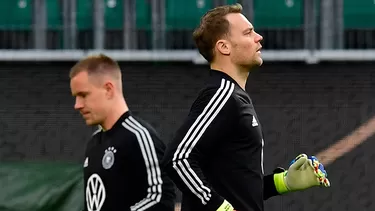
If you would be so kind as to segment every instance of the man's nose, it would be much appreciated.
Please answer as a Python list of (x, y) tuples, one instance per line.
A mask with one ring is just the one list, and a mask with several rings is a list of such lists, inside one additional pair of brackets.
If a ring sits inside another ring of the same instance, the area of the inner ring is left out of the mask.
[(256, 42), (259, 42), (263, 40), (263, 38), (260, 34), (256, 33)]
[(83, 104), (82, 101), (77, 98), (75, 102), (74, 107), (75, 110), (79, 110), (83, 108)]

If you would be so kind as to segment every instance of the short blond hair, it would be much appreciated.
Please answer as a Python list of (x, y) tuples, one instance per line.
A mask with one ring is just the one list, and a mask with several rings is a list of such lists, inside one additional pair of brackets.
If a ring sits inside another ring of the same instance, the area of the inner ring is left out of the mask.
[(91, 55), (81, 60), (74, 65), (71, 69), (69, 75), (71, 79), (79, 73), (85, 71), (90, 75), (95, 74), (109, 74), (112, 76), (117, 79), (121, 79), (121, 70), (117, 62), (108, 56), (107, 56), (103, 54), (100, 54), (96, 55)]

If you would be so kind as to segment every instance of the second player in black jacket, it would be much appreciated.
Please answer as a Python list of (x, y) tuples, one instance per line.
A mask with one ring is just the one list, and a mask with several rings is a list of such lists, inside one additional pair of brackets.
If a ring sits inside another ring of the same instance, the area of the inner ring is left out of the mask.
[(121, 70), (117, 62), (107, 56), (100, 54), (90, 56), (80, 61), (71, 68), (70, 75), (70, 85), (72, 94), (75, 98), (74, 108), (79, 111), (85, 121), (86, 125), (93, 126), (99, 125), (100, 129), (93, 136), (86, 148), (84, 164), (84, 179), (85, 211), (91, 211), (174, 211), (175, 192), (173, 183), (161, 168), (160, 163), (164, 154), (165, 146), (155, 131), (151, 126), (132, 115), (128, 107), (123, 94), (122, 77)]
[(107, 131), (99, 130), (94, 134), (87, 146), (85, 164), (84, 162), (85, 207), (87, 211), (98, 210), (103, 211), (124, 210), (139, 211), (143, 210), (152, 211), (173, 211), (175, 194), (174, 185), (164, 172), (161, 171), (159, 163), (164, 154), (165, 146), (153, 128), (145, 122), (137, 118), (127, 111), (118, 120), (111, 129)]

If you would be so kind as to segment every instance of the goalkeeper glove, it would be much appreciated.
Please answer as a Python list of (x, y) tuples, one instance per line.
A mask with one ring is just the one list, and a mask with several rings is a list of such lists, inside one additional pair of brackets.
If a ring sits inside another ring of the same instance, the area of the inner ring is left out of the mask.
[(327, 178), (327, 174), (323, 166), (318, 160), (315, 156), (308, 157), (306, 154), (301, 154), (292, 161), (290, 166), (288, 170), (283, 172), (274, 174), (274, 181), (277, 191), (281, 194), (289, 192), (307, 189), (316, 186), (330, 187), (330, 183)]
[(224, 200), (224, 201), (221, 205), (216, 211), (235, 211), (233, 207), (228, 201)]

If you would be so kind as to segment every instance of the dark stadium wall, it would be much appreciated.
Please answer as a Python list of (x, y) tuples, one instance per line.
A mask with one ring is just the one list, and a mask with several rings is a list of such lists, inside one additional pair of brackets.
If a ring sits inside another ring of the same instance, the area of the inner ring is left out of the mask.
[[(277, 166), (287, 167), (292, 159), (300, 153), (314, 154), (326, 148), (355, 129), (375, 114), (375, 81), (374, 64), (334, 64), (308, 65), (292, 63), (284, 63), (278, 64), (266, 63), (263, 67), (253, 71), (250, 76), (247, 87), (259, 116), (265, 136), (265, 167), (268, 174)], [(70, 94), (68, 73), (72, 63), (48, 64), (0, 64), (0, 161), (22, 161), (37, 160), (82, 162), (84, 148), (94, 128), (87, 128), (78, 113), (73, 109), (74, 101)], [(154, 63), (150, 64), (122, 63), (125, 96), (132, 112), (152, 124), (159, 132), (166, 143), (173, 137), (174, 132), (181, 123), (188, 112), (190, 106), (208, 74), (206, 66), (196, 66), (192, 64), (168, 64)], [(266, 210), (306, 210), (310, 211), (321, 210), (375, 210), (375, 205), (372, 201), (375, 197), (375, 183), (371, 181), (375, 171), (372, 165), (375, 161), (374, 141), (372, 136), (370, 140), (334, 162), (327, 168), (332, 185), (330, 189), (315, 188), (301, 193), (292, 193), (287, 196), (273, 198), (266, 202)]]

